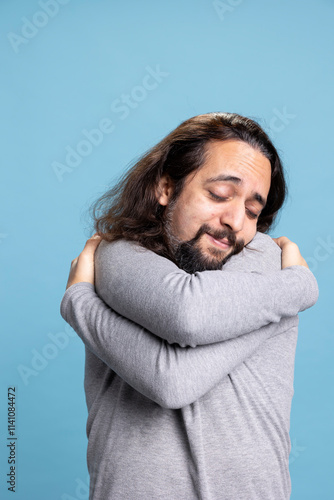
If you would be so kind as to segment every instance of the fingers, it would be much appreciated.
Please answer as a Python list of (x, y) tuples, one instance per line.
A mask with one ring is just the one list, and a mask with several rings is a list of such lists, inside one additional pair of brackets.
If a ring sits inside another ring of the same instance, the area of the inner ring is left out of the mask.
[(84, 248), (83, 252), (88, 253), (94, 253), (97, 247), (101, 241), (102, 239), (96, 232), (92, 237), (87, 240)]
[(275, 242), (280, 248), (283, 248), (283, 246), (289, 243), (294, 243), (288, 238), (284, 236), (283, 236), (276, 238), (272, 238)]
[(97, 247), (101, 241), (102, 239), (96, 232), (93, 236), (86, 241), (84, 248), (80, 254), (80, 255), (71, 261), (71, 267), (73, 267), (77, 265), (79, 258), (83, 256), (85, 261), (87, 256), (91, 258), (94, 254)]
[(100, 237), (98, 233), (96, 233), (89, 239), (101, 239), (101, 235)]
[(308, 266), (305, 260), (302, 256), (299, 248), (297, 244), (286, 237), (283, 236), (278, 238), (272, 238), (282, 250), (282, 269), (294, 265), (301, 265), (307, 267)]
[(101, 240), (102, 239), (101, 236), (98, 235), (98, 233), (96, 233), (86, 241), (86, 245), (88, 243), (98, 244)]
[(278, 243), (281, 243), (290, 241), (287, 237), (283, 236), (277, 238), (273, 238), (274, 241)]
[(83, 256), (85, 261), (87, 257), (91, 258), (94, 254), (97, 247), (101, 241), (103, 239), (96, 232), (93, 236), (86, 241), (84, 248), (80, 254), (80, 255), (71, 261), (71, 268), (77, 265), (79, 258)]

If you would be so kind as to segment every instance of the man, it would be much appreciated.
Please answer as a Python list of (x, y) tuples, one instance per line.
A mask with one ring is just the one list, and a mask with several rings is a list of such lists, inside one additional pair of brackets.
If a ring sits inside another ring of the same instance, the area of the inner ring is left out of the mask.
[[(288, 462), (290, 448), (289, 419), (293, 385), (294, 352), (297, 338), (298, 313), (314, 304), (318, 295), (317, 284), (297, 246), (284, 237), (273, 240), (263, 232), (268, 230), (284, 201), (285, 185), (282, 166), (274, 146), (256, 123), (237, 114), (209, 113), (186, 120), (138, 161), (118, 185), (100, 199), (95, 208), (103, 209), (94, 226), (99, 234), (88, 241), (82, 254), (74, 260), (61, 306), (62, 315), (78, 333), (86, 345), (85, 391), (89, 414), (87, 424), (88, 445), (87, 460), (91, 478), (90, 498), (94, 500), (127, 499), (215, 500), (288, 499), (291, 491)], [(96, 295), (94, 288), (94, 251), (100, 242), (95, 258)]]

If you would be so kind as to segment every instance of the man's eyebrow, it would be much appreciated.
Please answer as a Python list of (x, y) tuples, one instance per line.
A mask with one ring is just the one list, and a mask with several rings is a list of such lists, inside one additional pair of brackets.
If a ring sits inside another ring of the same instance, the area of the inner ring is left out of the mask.
[(225, 181), (229, 181), (235, 184), (239, 184), (238, 185), (242, 183), (242, 180), (236, 176), (228, 175), (221, 174), (221, 175), (207, 179), (206, 178), (205, 184), (214, 182)]
[[(204, 184), (209, 184), (209, 183), (226, 181), (234, 183), (235, 185), (239, 185), (242, 184), (242, 179), (239, 178), (235, 176), (221, 174), (221, 175), (207, 179), (206, 180)], [(266, 200), (263, 197), (263, 196), (256, 192), (255, 192), (252, 197), (255, 201), (257, 201), (263, 208), (266, 204)]]

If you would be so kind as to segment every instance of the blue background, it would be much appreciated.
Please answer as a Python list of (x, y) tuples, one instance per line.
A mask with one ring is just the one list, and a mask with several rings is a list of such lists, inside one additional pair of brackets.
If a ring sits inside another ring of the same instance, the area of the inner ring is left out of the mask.
[[(1, 152), (2, 164), (0, 241), (2, 288), (1, 294), (2, 322), (0, 427), (1, 431), (1, 499), (68, 500), (88, 498), (85, 427), (87, 414), (83, 390), (84, 346), (60, 316), (59, 308), (66, 284), (71, 260), (79, 254), (91, 233), (88, 206), (113, 183), (130, 163), (188, 117), (211, 111), (237, 112), (256, 119), (270, 133), (284, 160), (291, 194), (273, 236), (286, 235), (297, 242), (318, 280), (321, 295), (315, 307), (301, 314), (291, 418), (291, 458), (292, 500), (333, 500), (333, 322), (330, 315), (334, 260), (333, 195), (333, 37), (334, 3), (330, 0), (305, 1), (224, 0), (219, 11), (212, 0), (126, 1), (51, 0), (1, 0), (0, 8), (1, 48)], [(7, 387), (15, 385), (17, 396), (17, 495), (8, 492), (4, 477), (7, 472)], [(110, 126), (92, 145), (85, 143), (83, 130), (90, 131), (102, 123)], [(71, 148), (82, 152), (69, 169), (65, 155)], [(120, 110), (120, 100), (131, 94), (131, 104)], [(144, 79), (159, 66), (164, 76)], [(149, 82), (152, 88), (143, 90), (143, 82)], [(59, 175), (59, 163), (68, 169)]]

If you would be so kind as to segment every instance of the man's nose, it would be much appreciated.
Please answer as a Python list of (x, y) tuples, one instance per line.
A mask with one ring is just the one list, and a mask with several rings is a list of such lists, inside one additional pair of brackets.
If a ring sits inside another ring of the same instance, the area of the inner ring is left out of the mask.
[(221, 224), (229, 227), (232, 231), (236, 233), (242, 230), (244, 225), (245, 215), (245, 209), (244, 204), (240, 203), (230, 203), (229, 207), (225, 207), (225, 209), (222, 213), (220, 218)]

